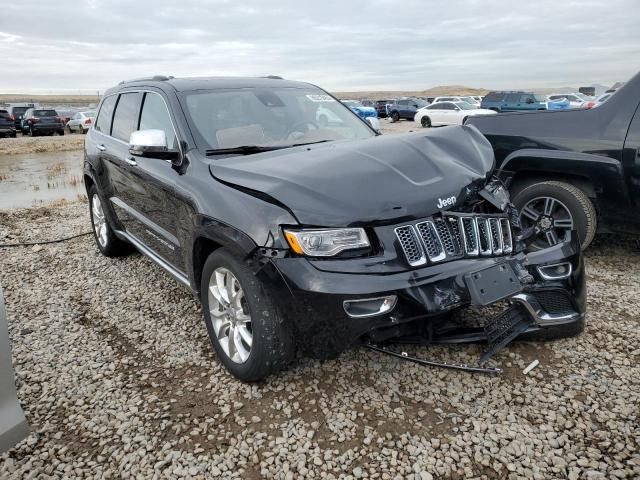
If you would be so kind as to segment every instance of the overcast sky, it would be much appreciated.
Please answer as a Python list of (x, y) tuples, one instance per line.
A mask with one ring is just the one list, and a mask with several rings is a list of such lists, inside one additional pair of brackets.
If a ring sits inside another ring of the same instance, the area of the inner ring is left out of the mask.
[(60, 2), (37, 0), (3, 0), (0, 9), (0, 92), (60, 93), (101, 91), (124, 79), (157, 74), (181, 76), (278, 74), (291, 79), (310, 81), (332, 91), (424, 89), (438, 85), (458, 84), (475, 87), (508, 88), (575, 86), (597, 83), (606, 85), (629, 78), (640, 69), (640, 19), (637, 0), (524, 1), (474, 0), (428, 2), (424, 0), (296, 0), (237, 1), (214, 0), (77, 0)]

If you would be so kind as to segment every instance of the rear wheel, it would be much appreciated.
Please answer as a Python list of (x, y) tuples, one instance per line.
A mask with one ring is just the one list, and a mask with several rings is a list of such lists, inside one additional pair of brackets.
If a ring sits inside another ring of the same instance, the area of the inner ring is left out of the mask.
[(206, 326), (212, 343), (220, 360), (231, 374), (244, 381), (257, 381), (285, 367), (293, 358), (294, 348), (293, 332), (289, 324), (276, 308), (267, 285), (260, 281), (247, 265), (224, 249), (218, 249), (210, 255), (204, 265), (201, 281), (201, 298)]
[(432, 126), (430, 118), (428, 116), (424, 116), (421, 120), (421, 124), (423, 128), (429, 128)]
[(537, 226), (541, 231), (536, 241), (531, 244), (530, 248), (536, 250), (546, 248), (568, 239), (572, 229), (576, 231), (583, 249), (589, 245), (595, 236), (597, 224), (597, 219), (594, 206), (586, 194), (578, 188), (570, 184), (559, 181), (545, 181), (524, 185), (513, 194), (513, 203), (519, 211), (523, 228)]
[(114, 257), (123, 255), (130, 252), (131, 248), (129, 244), (119, 239), (114, 233), (106, 214), (103, 200), (99, 194), (95, 185), (92, 185), (88, 191), (91, 221), (97, 246), (102, 254), (108, 257)]

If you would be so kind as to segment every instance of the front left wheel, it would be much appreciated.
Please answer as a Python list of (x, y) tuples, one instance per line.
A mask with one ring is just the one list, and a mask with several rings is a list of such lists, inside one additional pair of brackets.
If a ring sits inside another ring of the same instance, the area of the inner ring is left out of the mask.
[(293, 329), (276, 307), (269, 287), (259, 280), (246, 264), (224, 249), (218, 249), (209, 256), (204, 265), (201, 280), (201, 298), (207, 330), (218, 357), (232, 375), (243, 381), (257, 381), (285, 367), (293, 359), (294, 349)]

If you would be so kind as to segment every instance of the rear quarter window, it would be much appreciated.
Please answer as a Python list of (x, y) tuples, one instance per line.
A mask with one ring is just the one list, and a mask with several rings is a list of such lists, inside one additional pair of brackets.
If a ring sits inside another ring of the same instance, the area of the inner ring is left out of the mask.
[(38, 117), (48, 117), (57, 116), (57, 112), (54, 110), (34, 110), (33, 115), (33, 116)]
[(118, 95), (113, 95), (104, 99), (97, 118), (95, 125), (95, 129), (107, 135), (110, 134), (112, 118), (116, 100)]

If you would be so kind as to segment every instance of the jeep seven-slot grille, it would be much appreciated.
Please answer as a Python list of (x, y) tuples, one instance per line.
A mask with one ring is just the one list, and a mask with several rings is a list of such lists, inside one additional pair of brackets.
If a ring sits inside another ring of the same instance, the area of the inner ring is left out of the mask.
[(513, 250), (513, 242), (509, 219), (503, 217), (498, 217), (474, 215), (443, 215), (419, 222), (414, 225), (407, 225), (395, 228), (395, 232), (407, 260), (411, 266), (423, 265), (428, 261), (433, 263), (465, 257), (484, 256), (496, 256), (510, 254)]

